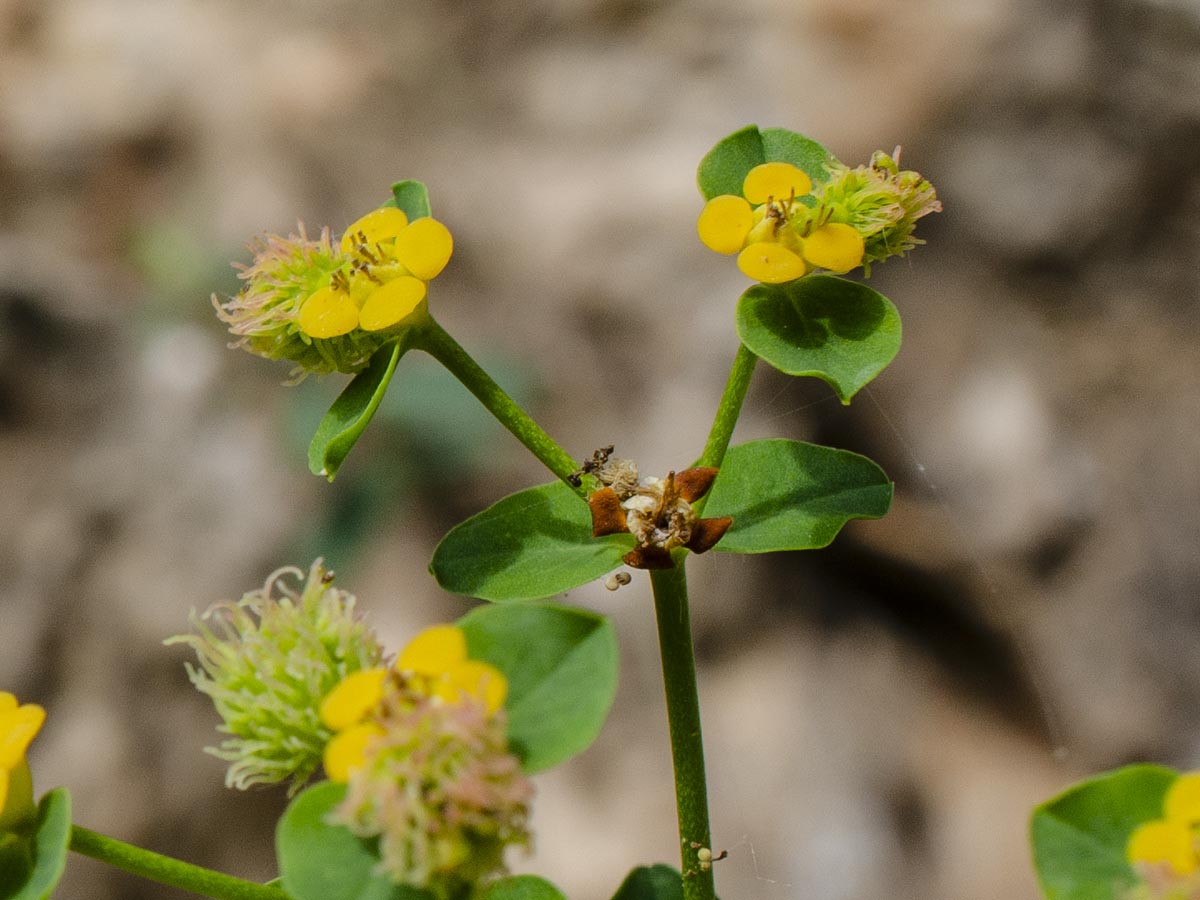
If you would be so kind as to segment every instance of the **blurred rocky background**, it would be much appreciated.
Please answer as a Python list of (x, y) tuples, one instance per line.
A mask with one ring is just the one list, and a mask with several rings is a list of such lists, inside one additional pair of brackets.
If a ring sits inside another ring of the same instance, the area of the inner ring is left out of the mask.
[[(852, 524), (829, 551), (755, 558), (708, 554), (691, 566), (716, 838), (721, 896), (770, 900), (1033, 900), (1025, 827), (1030, 807), (1086, 773), (1143, 758), (1190, 767), (1200, 762), (1200, 341), (1200, 6), (1193, 0), (533, 0), (390, 2), (178, 0), (0, 0), (0, 686), (50, 710), (31, 757), (40, 787), (70, 785), (79, 823), (250, 878), (272, 877), (272, 823), (286, 801), (282, 791), (225, 792), (222, 765), (199, 750), (214, 739), (214, 713), (185, 681), (182, 648), (160, 645), (196, 610), (256, 587), (277, 566), (325, 555), (393, 648), (426, 623), (462, 614), (468, 601), (441, 594), (425, 571), (435, 541), (457, 520), (546, 475), (426, 358), (406, 357), (385, 409), (333, 486), (307, 474), (303, 448), (339, 380), (280, 387), (287, 368), (230, 351), (207, 298), (237, 289), (232, 268), (254, 233), (347, 223), (385, 198), (393, 179), (422, 178), (456, 237), (456, 256), (433, 290), (437, 315), (575, 456), (611, 442), (653, 473), (695, 457), (736, 346), (731, 315), (744, 279), (695, 239), (695, 163), (718, 138), (750, 121), (809, 133), (851, 164), (901, 143), (904, 162), (932, 178), (947, 209), (920, 226), (930, 246), (878, 268), (872, 281), (903, 313), (906, 343), (894, 365), (847, 409), (824, 386), (758, 369), (738, 438), (780, 435), (849, 447), (877, 458), (897, 481), (896, 507), (884, 521)], [(591, 751), (538, 780), (536, 856), (514, 862), (556, 880), (574, 900), (605, 900), (633, 864), (677, 860), (666, 735), (649, 592), (642, 578), (614, 595), (593, 584), (566, 599), (614, 615), (623, 644), (622, 686), (611, 721)], [(185, 897), (74, 857), (59, 896), (92, 900)]]

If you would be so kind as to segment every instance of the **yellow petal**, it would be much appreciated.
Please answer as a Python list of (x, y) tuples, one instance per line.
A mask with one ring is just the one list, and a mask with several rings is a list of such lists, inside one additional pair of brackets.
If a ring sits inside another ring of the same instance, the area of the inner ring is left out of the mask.
[(359, 315), (359, 326), (365, 331), (376, 331), (392, 326), (412, 313), (424, 298), (427, 291), (425, 282), (410, 276), (400, 276), (375, 289), (366, 297)]
[(300, 311), (299, 318), (299, 328), (311, 337), (320, 339), (336, 337), (354, 330), (359, 321), (359, 312), (357, 307), (348, 295), (328, 287), (323, 287), (314, 292), (305, 302)]
[(426, 629), (419, 634), (406, 646), (395, 664), (396, 670), (430, 676), (439, 676), (467, 660), (466, 636), (458, 627), (451, 625), (438, 625)]
[(40, 729), (45, 719), (45, 710), (38, 705), (26, 704), (0, 713), (0, 769), (14, 769), (23, 758), (29, 745)]
[(507, 693), (507, 680), (499, 670), (487, 663), (476, 660), (468, 660), (448, 670), (435, 684), (434, 693), (449, 703), (460, 703), (465, 696), (484, 702), (489, 713), (494, 713), (503, 706)]
[(333, 731), (341, 731), (357, 724), (381, 702), (387, 672), (382, 667), (352, 673), (342, 679), (321, 701), (319, 713), (322, 722)]
[(1165, 819), (1189, 825), (1200, 824), (1200, 773), (1188, 773), (1178, 777), (1166, 794), (1164, 802)]
[(812, 189), (811, 180), (807, 174), (792, 164), (780, 162), (768, 162), (755, 167), (748, 173), (743, 183), (743, 194), (750, 203), (756, 206), (767, 202), (772, 198), (776, 200), (786, 200), (794, 195), (798, 197), (808, 194)]
[(757, 242), (746, 247), (738, 256), (738, 267), (746, 275), (754, 280), (766, 283), (781, 283), (793, 280), (805, 274), (807, 266), (801, 257), (777, 243), (769, 242)]
[(0, 766), (0, 816), (2, 816), (4, 811), (8, 795), (9, 785), (9, 770)]
[(1139, 826), (1130, 837), (1126, 850), (1127, 859), (1132, 863), (1150, 863), (1167, 862), (1176, 874), (1185, 875), (1198, 870), (1192, 830), (1180, 823), (1167, 820), (1156, 820)]
[(754, 215), (751, 206), (745, 199), (731, 195), (722, 195), (709, 200), (700, 215), (697, 225), (698, 234), (702, 242), (710, 249), (722, 254), (734, 254), (741, 250), (754, 223)]
[(332, 782), (343, 783), (347, 782), (353, 770), (361, 767), (366, 761), (366, 750), (369, 743), (374, 739), (384, 734), (383, 728), (373, 723), (363, 723), (336, 734), (326, 745), (323, 756), (323, 764), (327, 776)]
[(840, 223), (829, 223), (815, 230), (808, 238), (804, 239), (803, 256), (814, 267), (827, 269), (833, 272), (842, 273), (847, 272), (861, 264), (865, 248), (861, 235), (851, 226)]
[(351, 253), (358, 244), (365, 242), (369, 248), (395, 239), (408, 223), (406, 213), (395, 207), (382, 207), (367, 214), (349, 226), (344, 233), (340, 243), (342, 253)]
[(441, 272), (451, 257), (453, 248), (453, 239), (448, 229), (441, 223), (431, 218), (420, 218), (410, 224), (397, 235), (395, 249), (396, 258), (415, 276), (424, 281), (429, 281)]
[(16, 709), (18, 705), (17, 699), (12, 693), (6, 692), (0, 692), (0, 717)]

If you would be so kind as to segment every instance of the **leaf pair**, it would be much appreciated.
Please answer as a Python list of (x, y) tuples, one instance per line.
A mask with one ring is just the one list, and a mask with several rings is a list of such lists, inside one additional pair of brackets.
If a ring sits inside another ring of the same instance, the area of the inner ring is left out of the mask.
[[(714, 549), (728, 552), (755, 553), (825, 547), (849, 519), (881, 517), (890, 505), (892, 486), (884, 472), (868, 458), (846, 451), (782, 439), (768, 439), (731, 447), (706, 501), (705, 516), (732, 516), (734, 524)], [(512, 494), (453, 529), (436, 548), (430, 569), (441, 586), (449, 591), (492, 601), (516, 601), (552, 596), (591, 581), (620, 566), (633, 541), (628, 534), (593, 539), (590, 511), (564, 483), (556, 482)]]

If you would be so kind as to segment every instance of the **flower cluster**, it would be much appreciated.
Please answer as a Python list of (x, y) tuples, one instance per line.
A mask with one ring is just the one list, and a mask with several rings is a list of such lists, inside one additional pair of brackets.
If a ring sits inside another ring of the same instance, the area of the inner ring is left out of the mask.
[(1200, 896), (1200, 773), (1189, 773), (1177, 778), (1164, 797), (1162, 818), (1142, 824), (1131, 834), (1125, 855), (1141, 876), (1152, 897), (1188, 899)]
[(829, 165), (829, 179), (815, 187), (809, 175), (791, 163), (772, 161), (753, 167), (743, 181), (741, 196), (728, 194), (710, 198), (698, 220), (698, 233), (703, 243), (717, 253), (737, 254), (739, 270), (754, 280), (770, 284), (792, 281), (817, 268), (840, 273), (905, 252), (920, 242), (912, 236), (917, 218), (941, 209), (931, 184), (916, 172), (901, 171), (893, 157), (877, 151), (869, 165), (851, 169), (835, 162)]
[(394, 339), (417, 319), (424, 308), (428, 282), (441, 272), (452, 255), (453, 239), (446, 226), (427, 216), (410, 221), (402, 210), (389, 205), (370, 212), (348, 227), (335, 247), (326, 228), (317, 240), (310, 239), (301, 225), (298, 234), (285, 238), (267, 234), (253, 245), (255, 260), (238, 274), (246, 284), (236, 296), (223, 303), (213, 296), (218, 315), (239, 339), (237, 344), (262, 357), (295, 361), (298, 378), (310, 373), (358, 372), (378, 349)]
[(217, 604), (201, 617), (191, 616), (196, 633), (171, 637), (166, 643), (185, 643), (195, 650), (200, 666), (187, 665), (189, 677), (196, 688), (210, 697), (223, 721), (218, 729), (232, 736), (207, 752), (231, 763), (226, 776), (227, 785), (241, 789), (260, 783), (275, 783), (291, 779), (293, 792), (303, 785), (319, 768), (325, 746), (334, 733), (320, 722), (317, 705), (345, 676), (376, 666), (382, 658), (382, 649), (371, 630), (354, 614), (355, 597), (331, 586), (333, 574), (315, 561), (299, 594), (286, 581), (287, 577), (302, 579), (305, 573), (295, 568), (282, 568), (271, 575), (262, 589), (248, 593), (237, 603)]
[(710, 489), (718, 473), (715, 467), (696, 467), (676, 473), (670, 471), (664, 480), (651, 476), (639, 479), (637, 467), (631, 460), (610, 457), (612, 446), (595, 453), (580, 471), (593, 474), (603, 486), (588, 496), (587, 500), (592, 517), (594, 537), (626, 532), (633, 535), (638, 545), (622, 558), (631, 567), (645, 569), (672, 568), (671, 550), (684, 547), (696, 553), (703, 553), (715, 545), (732, 524), (732, 517), (700, 518), (691, 505)]
[(345, 798), (332, 817), (362, 838), (378, 839), (382, 867), (396, 883), (432, 890), (438, 896), (458, 896), (462, 887), (503, 869), (503, 852), (508, 845), (528, 845), (527, 814), (532, 788), (507, 744), (504, 704), (508, 682), (492, 665), (468, 658), (465, 634), (455, 626), (443, 625), (425, 630), (407, 646), (391, 669), (378, 668), (349, 675), (321, 702), (321, 720), (336, 734), (325, 749), (325, 771), (332, 781), (348, 784)]
[(8, 831), (24, 824), (32, 817), (34, 811), (31, 774), (26, 759), (26, 751), (45, 720), (45, 711), (39, 706), (32, 704), (19, 705), (14, 694), (0, 691), (0, 832)]

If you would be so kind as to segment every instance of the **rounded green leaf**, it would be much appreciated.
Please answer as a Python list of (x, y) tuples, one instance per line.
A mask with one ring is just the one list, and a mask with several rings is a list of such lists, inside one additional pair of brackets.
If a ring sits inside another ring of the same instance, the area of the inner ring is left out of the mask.
[(419, 218), (431, 216), (431, 207), (427, 188), (424, 183), (414, 180), (403, 180), (392, 185), (393, 204), (406, 214), (407, 218), (411, 221)]
[(588, 748), (600, 731), (615, 696), (618, 658), (615, 630), (604, 617), (586, 611), (544, 604), (517, 604), (478, 607), (457, 622), (466, 635), (470, 657), (488, 662), (502, 671), (510, 684), (506, 707), (509, 719), (508, 731), (511, 748), (520, 758), (527, 773), (545, 770)]
[(381, 402), (394, 373), (399, 360), (406, 350), (411, 332), (406, 332), (397, 343), (385, 346), (376, 352), (365, 369), (354, 377), (334, 402), (322, 420), (309, 446), (308, 459), (310, 470), (317, 475), (322, 475), (332, 481), (341, 465), (373, 417)]
[(734, 523), (714, 549), (728, 552), (753, 553), (821, 548), (829, 544), (848, 520), (859, 518), (879, 518), (887, 512), (892, 498), (892, 485), (884, 471), (870, 459), (852, 452), (784, 439), (766, 439), (729, 448), (703, 511), (706, 517), (732, 516)]
[(1031, 822), (1031, 837), (1036, 872), (1047, 900), (1122, 900), (1139, 880), (1125, 857), (1126, 844), (1137, 825), (1163, 817), (1163, 797), (1178, 775), (1174, 770), (1154, 765), (1133, 765), (1078, 784), (1035, 809)]
[(566, 900), (565, 895), (549, 881), (533, 875), (521, 875), (501, 879), (493, 883), (484, 891), (481, 900)]
[[(59, 788), (46, 793), (39, 803), (35, 829), (29, 842), (19, 838), (9, 843), (0, 838), (0, 866), (4, 867), (3, 875), (7, 876), (14, 867), (12, 863), (19, 857), (24, 876), (17, 885), (0, 876), (0, 897), (4, 900), (47, 900), (64, 873), (71, 834), (71, 800), (66, 788)], [(17, 841), (25, 846), (18, 848)]]
[(630, 535), (614, 535), (593, 539), (590, 513), (585, 503), (565, 484), (560, 481), (512, 494), (453, 528), (436, 547), (429, 569), (443, 589), (492, 602), (547, 598), (593, 580), (622, 565), (621, 557), (632, 548), (633, 540)]
[(657, 864), (652, 866), (641, 866), (632, 870), (611, 900), (683, 900), (682, 878), (680, 872), (668, 865)]
[(756, 125), (750, 125), (720, 140), (703, 159), (698, 167), (697, 180), (701, 192), (706, 201), (722, 194), (742, 195), (742, 185), (747, 173), (756, 166), (766, 162), (789, 162), (807, 173), (815, 185), (828, 180), (827, 164), (833, 159), (826, 149), (819, 144), (797, 133), (780, 128), (759, 129)]
[(862, 284), (827, 275), (813, 275), (783, 284), (759, 284), (747, 290), (738, 301), (736, 329), (748, 350), (786, 374), (817, 377), (829, 383), (844, 404), (848, 404), (855, 393), (877, 376), (894, 358), (901, 344), (901, 324), (898, 312), (887, 298)]
[(277, 825), (276, 844), (281, 886), (295, 900), (432, 900), (430, 893), (394, 883), (384, 874), (378, 873), (379, 858), (370, 843), (355, 836), (347, 828), (327, 823), (328, 813), (341, 802), (345, 794), (345, 785), (323, 782), (307, 789), (293, 799)]

